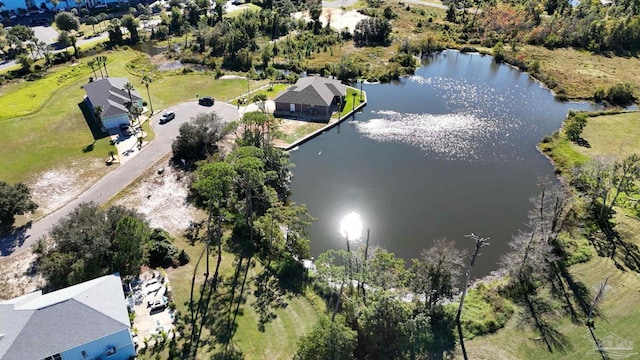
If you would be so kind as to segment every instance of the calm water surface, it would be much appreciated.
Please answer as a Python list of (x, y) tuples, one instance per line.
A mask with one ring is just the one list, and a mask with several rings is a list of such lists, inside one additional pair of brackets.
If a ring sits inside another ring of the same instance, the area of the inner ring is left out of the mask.
[(340, 220), (354, 210), (361, 215), (364, 228), (371, 228), (370, 243), (384, 247), (407, 260), (419, 256), (420, 251), (439, 238), (451, 239), (470, 251), (473, 244), (463, 236), (472, 232), (491, 238), (491, 246), (484, 249), (473, 274), (482, 276), (497, 268), (499, 259), (508, 249), (507, 243), (527, 221), (527, 213), (531, 207), (530, 198), (536, 194), (538, 179), (548, 177), (554, 181), (552, 165), (536, 149), (535, 145), (546, 135), (559, 128), (569, 109), (596, 110), (596, 106), (584, 103), (564, 103), (556, 101), (550, 92), (521, 72), (508, 66), (495, 64), (490, 57), (447, 51), (430, 58), (412, 77), (403, 79), (397, 84), (364, 85), (369, 104), (354, 118), (301, 146), (290, 155), (296, 166), (292, 183), (293, 201), (307, 205), (311, 214), (318, 219), (310, 231), (312, 254), (316, 255), (331, 248), (345, 248), (345, 243), (339, 232)]

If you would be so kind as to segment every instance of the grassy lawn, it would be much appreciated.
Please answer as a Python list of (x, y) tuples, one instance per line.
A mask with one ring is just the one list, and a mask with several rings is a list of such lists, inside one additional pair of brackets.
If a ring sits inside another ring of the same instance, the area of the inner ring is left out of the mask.
[(586, 157), (592, 157), (603, 154), (614, 155), (623, 158), (636, 153), (640, 153), (640, 111), (612, 115), (608, 115), (588, 118), (588, 124), (583, 131), (582, 136), (591, 146), (591, 148), (573, 146), (577, 152)]
[[(309, 331), (315, 322), (317, 311), (309, 299), (303, 296), (293, 298), (288, 301), (289, 305), (285, 308), (277, 312), (278, 318), (266, 325), (265, 333), (258, 331), (257, 324), (258, 316), (250, 305), (254, 300), (250, 295), (238, 319), (238, 332), (234, 338), (234, 342), (244, 354), (244, 359), (290, 359), (297, 348), (297, 340)], [(191, 257), (191, 262), (182, 267), (167, 270), (178, 311), (186, 312), (190, 294), (191, 280), (195, 264), (203, 248), (203, 244), (199, 243), (193, 246), (189, 244), (182, 238), (175, 238), (176, 245), (185, 250)], [(225, 253), (223, 257), (222, 272), (223, 276), (232, 276), (233, 268), (232, 255)], [(212, 358), (208, 346), (201, 346), (198, 358)], [(138, 355), (139, 359), (156, 359), (156, 354), (148, 352), (143, 355)], [(198, 272), (199, 277), (196, 283), (200, 286), (202, 282), (202, 278), (204, 259)], [(160, 354), (166, 356), (167, 350)], [(213, 265), (215, 259), (211, 257)]]
[[(637, 331), (637, 322), (640, 317), (640, 275), (624, 265), (629, 262), (637, 264), (638, 248), (640, 244), (640, 220), (637, 216), (617, 207), (617, 213), (614, 218), (616, 230), (631, 252), (626, 254), (619, 249), (614, 258), (597, 256), (590, 244), (590, 248), (594, 256), (590, 261), (569, 267), (570, 274), (578, 281), (582, 282), (593, 296), (600, 283), (609, 276), (604, 300), (600, 306), (601, 315), (595, 318), (595, 334), (600, 340), (610, 334), (615, 335), (625, 340), (632, 341), (635, 347), (633, 352), (637, 353), (640, 342), (640, 335)], [(550, 321), (551, 327), (557, 331), (564, 347), (550, 354), (539, 338), (539, 333), (526, 326), (520, 325), (520, 319), (517, 315), (507, 324), (506, 328), (492, 335), (477, 338), (465, 344), (470, 357), (476, 359), (600, 359), (600, 355), (593, 351), (593, 341), (584, 322), (573, 323), (568, 316), (556, 317)], [(593, 117), (589, 119), (582, 135), (590, 144), (591, 148), (580, 147), (568, 141), (562, 133), (550, 148), (554, 160), (567, 169), (571, 166), (597, 156), (626, 156), (633, 153), (640, 153), (640, 112)]]
[[(10, 182), (29, 181), (33, 175), (53, 167), (68, 167), (81, 164), (88, 159), (105, 159), (110, 151), (115, 151), (115, 147), (109, 144), (108, 138), (97, 140), (89, 153), (81, 151), (88, 145), (93, 143), (94, 139), (78, 106), (85, 94), (81, 86), (87, 82), (92, 71), (83, 63), (71, 66), (66, 65), (50, 70), (46, 78), (33, 82), (25, 82), (8, 84), (0, 88), (0, 92), (4, 94), (0, 99), (0, 108), (5, 109), (0, 116), (0, 131), (4, 136), (3, 146), (0, 150), (0, 179)], [(131, 50), (106, 54), (110, 61), (107, 66), (111, 76), (126, 76), (123, 65), (136, 55)], [(99, 176), (107, 172), (106, 168), (93, 175)]]
[[(217, 101), (227, 101), (246, 92), (246, 81), (242, 79), (215, 79), (213, 76), (195, 73), (191, 73), (186, 75), (164, 77), (150, 85), (150, 91), (156, 112), (164, 108), (186, 101), (196, 101), (197, 97), (211, 96)], [(142, 98), (146, 98), (145, 93)], [(253, 86), (257, 86), (254, 82)], [(258, 82), (259, 86), (262, 84)]]
[[(0, 131), (4, 136), (3, 146), (0, 151), (0, 179), (11, 183), (19, 181), (30, 181), (34, 175), (53, 167), (69, 167), (73, 164), (80, 164), (87, 158), (105, 158), (115, 147), (109, 144), (108, 139), (99, 139), (93, 146), (93, 151), (81, 152), (88, 145), (95, 142), (78, 106), (85, 94), (81, 87), (93, 73), (86, 63), (89, 59), (82, 59), (79, 63), (71, 65), (67, 64), (49, 70), (45, 78), (32, 82), (15, 82), (0, 87)], [(208, 75), (194, 73), (186, 75), (176, 75), (166, 76), (150, 84), (150, 91), (156, 111), (181, 102), (195, 99), (196, 94), (212, 96), (219, 100), (225, 101), (243, 93), (246, 88), (246, 82), (239, 80), (217, 80)], [(128, 77), (146, 100), (146, 92), (138, 77), (129, 73), (126, 65), (140, 56), (145, 56), (133, 50), (105, 52), (109, 60), (107, 67), (110, 77)], [(93, 176), (100, 176), (107, 172), (106, 168)], [(147, 131), (152, 136), (153, 132)]]
[(591, 98), (598, 87), (608, 88), (618, 83), (631, 83), (635, 85), (636, 97), (639, 93), (640, 77), (640, 59), (636, 57), (607, 57), (569, 48), (551, 50), (544, 47), (524, 46), (521, 51), (527, 59), (538, 60), (540, 64), (540, 70), (554, 78), (566, 91), (569, 98)]
[(224, 17), (229, 18), (234, 18), (240, 15), (246, 11), (257, 12), (262, 8), (258, 7), (260, 6), (250, 3), (243, 5), (243, 7), (241, 8), (225, 14)]
[[(251, 93), (251, 98), (258, 95), (262, 94), (266, 95), (268, 100), (272, 100), (283, 91), (289, 87), (289, 84), (278, 84), (273, 84), (273, 87), (269, 87)], [(230, 102), (231, 104), (238, 105), (239, 98)], [(242, 80), (245, 81), (247, 80)]]
[[(360, 100), (360, 90), (349, 87), (347, 87), (347, 94), (345, 98), (345, 105), (340, 113), (340, 117), (344, 116), (350, 112), (356, 107), (360, 105), (361, 101)], [(367, 100), (364, 96), (362, 96), (363, 102)]]

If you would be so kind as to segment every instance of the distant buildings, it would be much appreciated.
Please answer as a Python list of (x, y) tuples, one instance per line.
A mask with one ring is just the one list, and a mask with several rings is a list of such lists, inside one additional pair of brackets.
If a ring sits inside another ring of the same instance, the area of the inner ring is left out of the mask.
[[(17, 15), (21, 10), (25, 13), (34, 12), (45, 9), (55, 9), (59, 10), (83, 7), (87, 7), (91, 8), (98, 7), (105, 7), (111, 4), (119, 4), (119, 0), (82, 0), (78, 3), (74, 0), (60, 0), (57, 6), (53, 6), (50, 0), (3, 0), (2, 2), (5, 6), (0, 7), (0, 11), (8, 11)], [(126, 1), (127, 7), (129, 6)]]
[(125, 360), (134, 358), (136, 353), (132, 340), (129, 318), (121, 280), (118, 274), (102, 277), (70, 287), (46, 294), (39, 291), (6, 301), (0, 302), (0, 359), (5, 360)]

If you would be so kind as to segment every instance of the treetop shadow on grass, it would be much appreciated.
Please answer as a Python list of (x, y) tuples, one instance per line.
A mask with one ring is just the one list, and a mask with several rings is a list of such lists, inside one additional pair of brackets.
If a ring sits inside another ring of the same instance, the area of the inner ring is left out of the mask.
[[(109, 132), (102, 131), (102, 128), (94, 118), (93, 111), (94, 110), (90, 109), (86, 101), (82, 101), (77, 105), (82, 113), (85, 120), (93, 136), (94, 140), (98, 140), (109, 136)], [(87, 152), (93, 150), (93, 144), (91, 144), (84, 148), (83, 147), (83, 152)]]
[(571, 345), (567, 337), (558, 330), (546, 319), (547, 315), (553, 311), (552, 307), (549, 303), (538, 296), (524, 295), (520, 302), (524, 305), (525, 309), (523, 316), (522, 322), (533, 326), (540, 334), (540, 338), (534, 340), (543, 341), (549, 352), (559, 351), (563, 352), (571, 349)]
[(617, 268), (622, 271), (629, 271), (640, 272), (640, 248), (635, 244), (624, 240), (615, 228), (611, 220), (606, 220), (602, 221), (598, 221), (599, 232), (589, 235), (588, 239), (595, 249), (598, 255), (602, 257), (609, 257)]
[(7, 256), (12, 254), (15, 250), (17, 248), (23, 245), (27, 238), (29, 237), (26, 233), (28, 229), (32, 227), (32, 223), (30, 220), (28, 223), (22, 226), (15, 228), (0, 230), (0, 256)]

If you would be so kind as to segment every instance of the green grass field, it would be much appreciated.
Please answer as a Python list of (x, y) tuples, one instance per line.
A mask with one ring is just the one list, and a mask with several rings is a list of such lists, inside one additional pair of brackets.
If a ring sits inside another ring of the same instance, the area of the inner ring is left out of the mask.
[[(288, 306), (284, 309), (277, 311), (277, 319), (266, 325), (265, 332), (260, 332), (257, 327), (258, 316), (250, 305), (254, 301), (253, 296), (249, 296), (246, 304), (241, 307), (241, 314), (238, 318), (238, 331), (233, 340), (234, 344), (244, 353), (244, 359), (290, 359), (297, 348), (298, 339), (309, 331), (315, 322), (317, 311), (315, 307), (307, 297), (300, 296), (289, 299)], [(176, 244), (190, 255), (191, 261), (187, 265), (174, 269), (168, 269), (167, 272), (174, 295), (174, 301), (177, 307), (181, 312), (186, 313), (187, 309), (186, 303), (190, 297), (191, 280), (195, 264), (203, 248), (202, 242), (191, 247), (183, 238), (176, 238)], [(232, 256), (226, 252), (223, 256), (222, 271), (223, 276), (232, 276), (233, 269)], [(198, 359), (211, 358), (212, 353), (208, 346), (202, 346), (199, 351)], [(147, 352), (137, 358), (144, 359), (156, 359), (156, 353)], [(199, 277), (197, 281), (198, 287), (202, 282), (202, 271), (198, 271)], [(163, 350), (161, 356), (167, 356), (167, 350)], [(204, 258), (199, 269), (204, 269)], [(215, 259), (212, 257), (212, 265)]]
[[(360, 100), (360, 90), (355, 88), (347, 87), (347, 93), (345, 97), (345, 105), (340, 113), (340, 117), (344, 116), (350, 112), (356, 107), (360, 105), (361, 101)], [(363, 94), (363, 103), (366, 99)]]
[[(106, 138), (98, 140), (93, 144), (93, 151), (87, 152), (81, 151), (88, 145), (93, 143), (94, 139), (78, 106), (86, 94), (81, 87), (94, 74), (86, 64), (88, 58), (76, 64), (66, 64), (49, 70), (46, 77), (37, 81), (10, 83), (0, 87), (0, 108), (4, 110), (0, 115), (0, 131), (4, 136), (3, 146), (0, 151), (0, 179), (11, 183), (19, 181), (30, 181), (34, 175), (54, 167), (63, 167), (80, 166), (85, 159), (105, 159), (109, 152), (115, 149)], [(196, 94), (212, 96), (219, 100), (225, 101), (243, 93), (246, 85), (243, 80), (217, 80), (207, 74), (192, 73), (185, 75), (167, 75), (149, 85), (154, 107), (156, 111), (181, 102), (196, 99)], [(104, 52), (108, 59), (107, 69), (110, 77), (128, 77), (146, 101), (146, 91), (139, 78), (129, 72), (126, 65), (144, 54), (131, 50)], [(92, 177), (102, 176), (107, 169), (86, 176)]]
[[(616, 229), (630, 250), (628, 254), (618, 255), (614, 258), (594, 256), (590, 261), (569, 267), (570, 274), (577, 280), (583, 283), (593, 295), (600, 283), (608, 277), (607, 290), (603, 301), (600, 306), (601, 315), (595, 318), (595, 334), (600, 339), (613, 335), (633, 343), (634, 349), (627, 353), (640, 353), (640, 334), (637, 330), (640, 317), (640, 275), (625, 266), (626, 262), (638, 262), (638, 246), (640, 246), (640, 218), (617, 207), (617, 213), (614, 218)], [(564, 344), (564, 348), (549, 353), (541, 341), (539, 333), (526, 326), (520, 324), (521, 317), (515, 315), (504, 329), (492, 335), (480, 337), (466, 343), (470, 359), (601, 359), (600, 355), (593, 351), (595, 345), (584, 322), (573, 323), (568, 316), (552, 316), (551, 324)], [(592, 148), (581, 147), (571, 142), (562, 134), (551, 144), (552, 158), (566, 168), (597, 156), (610, 156), (619, 157), (640, 152), (640, 112), (633, 112), (614, 115), (597, 116), (588, 119), (588, 123), (582, 135)], [(636, 358), (637, 354), (628, 358)]]

